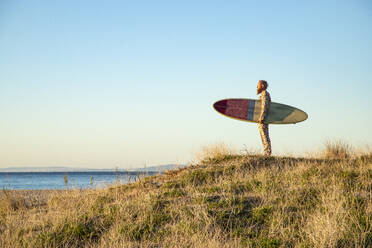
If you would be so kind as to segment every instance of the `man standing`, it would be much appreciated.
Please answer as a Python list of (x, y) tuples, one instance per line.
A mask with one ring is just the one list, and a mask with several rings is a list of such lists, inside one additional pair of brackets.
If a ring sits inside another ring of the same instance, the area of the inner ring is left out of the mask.
[(264, 149), (264, 153), (267, 157), (271, 155), (271, 144), (269, 136), (268, 124), (265, 124), (264, 121), (268, 113), (269, 106), (271, 101), (270, 93), (266, 90), (268, 86), (267, 81), (263, 80), (260, 80), (257, 85), (257, 94), (262, 94), (260, 95), (261, 105), (261, 113), (258, 122), (258, 126), (260, 134)]

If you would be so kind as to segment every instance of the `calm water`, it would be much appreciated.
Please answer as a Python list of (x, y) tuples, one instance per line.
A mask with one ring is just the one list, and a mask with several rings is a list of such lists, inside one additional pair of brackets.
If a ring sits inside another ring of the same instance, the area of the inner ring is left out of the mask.
[[(100, 188), (110, 184), (118, 182), (125, 183), (129, 181), (133, 182), (134, 180), (138, 180), (138, 176), (142, 178), (147, 175), (149, 176), (159, 173), (157, 172), (126, 172), (104, 171), (88, 171), (86, 172), (0, 172), (0, 189), (57, 189), (76, 188), (80, 189), (85, 188)], [(67, 185), (65, 179), (67, 176)]]

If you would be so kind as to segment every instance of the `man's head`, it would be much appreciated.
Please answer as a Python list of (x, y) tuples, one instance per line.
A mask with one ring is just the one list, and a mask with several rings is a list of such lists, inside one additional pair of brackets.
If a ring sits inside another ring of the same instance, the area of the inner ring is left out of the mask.
[(257, 86), (257, 94), (259, 94), (263, 91), (267, 89), (268, 86), (267, 81), (263, 80), (259, 80)]

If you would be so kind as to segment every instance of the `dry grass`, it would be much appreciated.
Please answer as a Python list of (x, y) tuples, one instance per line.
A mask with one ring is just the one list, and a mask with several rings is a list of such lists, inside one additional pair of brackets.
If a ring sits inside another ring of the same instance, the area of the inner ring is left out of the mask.
[(195, 153), (195, 163), (200, 163), (209, 162), (212, 160), (222, 158), (229, 156), (236, 155), (237, 153), (236, 149), (233, 148), (222, 142), (217, 142), (215, 143), (203, 146), (200, 150)]
[(328, 159), (347, 159), (351, 157), (353, 153), (353, 149), (351, 145), (344, 141), (340, 140), (329, 140), (324, 143), (324, 147), (323, 156)]
[(342, 159), (322, 159), (279, 157), (265, 157), (254, 155), (236, 155), (225, 149), (214, 157), (210, 153), (199, 163), (183, 169), (172, 170), (163, 175), (148, 177), (136, 182), (125, 185), (116, 185), (97, 190), (73, 190), (49, 192), (40, 197), (39, 193), (29, 197), (28, 192), (2, 191), (0, 198), (0, 247), (139, 247), (314, 247), (372, 247), (372, 159), (365, 157)]

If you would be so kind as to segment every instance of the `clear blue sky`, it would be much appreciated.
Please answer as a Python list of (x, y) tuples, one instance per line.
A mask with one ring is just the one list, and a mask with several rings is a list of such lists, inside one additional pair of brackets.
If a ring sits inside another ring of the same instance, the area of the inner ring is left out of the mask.
[(309, 120), (295, 125), (270, 125), (270, 131), (274, 154), (293, 153), (299, 154), (319, 148), (326, 139), (343, 139), (356, 146), (368, 145), (372, 139), (371, 125), (372, 87), (372, 2), (367, 0), (345, 1), (104, 1), (29, 1), (1, 0), (0, 5), (0, 167), (21, 166), (70, 166), (112, 168), (187, 162), (201, 145), (216, 142), (224, 142), (238, 148), (262, 149), (256, 125), (226, 118), (214, 112), (212, 105), (217, 99), (235, 97), (256, 98), (256, 82), (261, 79), (267, 80), (273, 101), (298, 107), (309, 113)]

